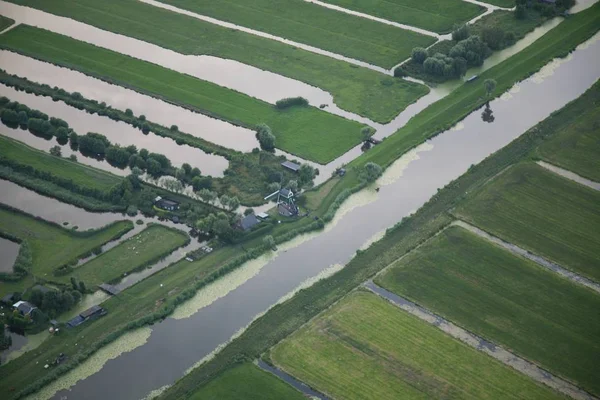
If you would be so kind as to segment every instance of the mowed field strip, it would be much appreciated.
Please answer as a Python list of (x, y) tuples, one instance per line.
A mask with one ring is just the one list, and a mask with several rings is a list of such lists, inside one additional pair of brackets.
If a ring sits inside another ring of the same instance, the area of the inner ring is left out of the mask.
[(220, 1), (204, 0), (160, 0), (161, 2), (200, 14), (278, 36), (326, 50), (388, 69), (409, 57), (412, 49), (417, 46), (426, 47), (436, 42), (435, 38), (356, 16), (340, 12), (300, 0), (224, 0)]
[(517, 256), (457, 226), (447, 229), (404, 258), (376, 279), (377, 284), (420, 305), (470, 331), (506, 348), (554, 373), (597, 395), (600, 389), (597, 370), (595, 366), (600, 355), (600, 345), (596, 339), (600, 333), (600, 320), (597, 315), (600, 308), (600, 297), (592, 291), (569, 281), (554, 273), (543, 269), (533, 262)]
[(206, 55), (233, 60), (309, 84), (327, 91), (333, 96), (336, 104), (341, 108), (380, 123), (387, 123), (409, 105), (429, 92), (426, 86), (400, 79), (394, 79), (388, 75), (342, 61), (300, 49), (275, 41), (224, 27), (133, 0), (104, 0), (100, 2), (95, 0), (8, 0), (13, 3), (34, 8), (82, 22), (98, 28), (145, 41), (182, 54), (195, 55)]
[(452, 338), (425, 322), (404, 312), (376, 295), (362, 291), (358, 291), (349, 295), (323, 314), (293, 334), (271, 350), (271, 359), (280, 367), (313, 387), (334, 398), (361, 399), (556, 399), (563, 398), (548, 388), (543, 387), (521, 374), (505, 366), (488, 356)]
[(486, 8), (460, 0), (430, 0), (426, 1), (418, 0), (320, 0), (326, 3), (336, 5), (347, 9), (360, 12), (391, 21), (424, 29), (441, 34), (450, 32), (455, 24), (464, 23), (483, 13)]
[(101, 283), (107, 283), (119, 279), (125, 274), (158, 261), (162, 257), (167, 255), (177, 248), (188, 242), (188, 237), (183, 231), (158, 225), (151, 225), (143, 231), (81, 266), (75, 267), (72, 275), (85, 282), (89, 285), (97, 285)]
[(249, 400), (306, 400), (306, 397), (286, 383), (273, 375), (262, 370), (253, 364), (247, 363), (232, 368), (226, 371), (191, 395), (190, 400), (236, 400), (240, 399)]
[(20, 25), (0, 37), (0, 46), (32, 57), (77, 70), (89, 75), (179, 104), (208, 115), (252, 128), (263, 122), (271, 127), (276, 137), (276, 147), (303, 158), (323, 164), (333, 160), (361, 142), (360, 124), (328, 113), (313, 107), (294, 107), (279, 111), (272, 105), (232, 90), (187, 75), (48, 31), (30, 26)]
[(591, 189), (555, 174), (533, 163), (527, 163), (513, 166), (467, 198), (454, 212), (456, 216), (508, 242), (513, 243), (533, 253), (544, 257), (567, 269), (577, 272), (596, 281), (600, 281), (600, 229), (600, 192)]

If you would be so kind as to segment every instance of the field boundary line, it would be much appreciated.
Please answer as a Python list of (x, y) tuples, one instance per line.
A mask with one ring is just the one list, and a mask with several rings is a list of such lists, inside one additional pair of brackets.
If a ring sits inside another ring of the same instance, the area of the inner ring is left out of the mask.
[(432, 325), (452, 337), (479, 351), (488, 355), (519, 372), (569, 397), (579, 400), (599, 400), (589, 393), (573, 384), (543, 369), (534, 363), (518, 356), (508, 350), (469, 331), (459, 326), (423, 307), (376, 285), (373, 281), (369, 280), (361, 286), (402, 310)]
[(262, 370), (276, 377), (284, 382), (312, 399), (326, 400), (330, 400), (330, 397), (328, 397), (321, 392), (315, 389), (301, 380), (278, 367), (270, 365), (259, 359), (254, 361), (255, 365)]
[(503, 240), (463, 220), (457, 219), (450, 224), (450, 226), (458, 226), (497, 246), (498, 246), (518, 256), (520, 256), (532, 261), (547, 270), (557, 274), (577, 284), (582, 285), (600, 294), (600, 284), (583, 276), (569, 270), (557, 264), (520, 247), (512, 243)]
[(557, 166), (551, 163), (544, 161), (539, 161), (535, 162), (540, 166), (549, 171), (560, 176), (587, 187), (595, 190), (600, 191), (600, 183), (590, 180), (579, 175), (571, 171)]

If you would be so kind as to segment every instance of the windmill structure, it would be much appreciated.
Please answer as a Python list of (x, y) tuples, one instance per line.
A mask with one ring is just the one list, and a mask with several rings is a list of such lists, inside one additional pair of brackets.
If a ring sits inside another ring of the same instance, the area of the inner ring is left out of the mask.
[(277, 196), (277, 206), (279, 214), (290, 217), (298, 215), (299, 210), (295, 203), (295, 196), (292, 190), (287, 188), (283, 188), (274, 192), (264, 198), (266, 200), (268, 200), (276, 196)]

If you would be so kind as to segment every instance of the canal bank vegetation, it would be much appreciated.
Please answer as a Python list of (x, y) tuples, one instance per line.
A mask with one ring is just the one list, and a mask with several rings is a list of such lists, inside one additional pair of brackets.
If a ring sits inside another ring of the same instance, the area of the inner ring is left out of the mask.
[(117, 282), (124, 276), (152, 265), (181, 247), (187, 245), (190, 241), (190, 237), (180, 230), (156, 224), (152, 224), (142, 232), (124, 241), (115, 247), (82, 265), (76, 266), (64, 265), (53, 271), (53, 277), (48, 279), (67, 283), (73, 277), (84, 282), (91, 288), (103, 283), (112, 283)]
[(7, 17), (0, 15), (0, 31), (2, 31), (11, 26), (15, 23), (15, 21)]
[(246, 363), (227, 371), (191, 397), (192, 400), (206, 400), (210, 399), (219, 400), (236, 400), (240, 399), (251, 400), (279, 400), (283, 399), (296, 400), (302, 400), (307, 398), (304, 395), (275, 376), (262, 370), (258, 367), (251, 363)]
[(226, 2), (201, 2), (186, 0), (161, 0), (162, 2), (197, 13), (284, 38), (359, 60), (388, 69), (409, 56), (412, 47), (430, 45), (435, 42), (435, 38), (368, 19), (333, 10), (319, 5), (297, 0), (279, 0), (277, 8), (268, 0), (233, 0)]
[[(574, 122), (581, 109), (597, 104), (600, 93), (600, 84), (596, 84), (576, 101), (570, 103), (479, 164), (472, 167), (463, 175), (443, 188), (416, 212), (388, 230), (382, 239), (374, 243), (366, 250), (360, 252), (337, 273), (299, 292), (290, 299), (273, 307), (260, 318), (254, 321), (241, 335), (226, 346), (211, 360), (196, 368), (161, 395), (159, 399), (176, 399), (187, 398), (224, 371), (244, 360), (258, 359), (262, 354), (358, 286), (447, 227), (455, 219), (448, 213), (465, 199), (465, 193), (473, 191), (510, 166), (530, 156), (537, 147), (558, 133), (563, 125)], [(327, 196), (334, 196), (332, 189)]]
[(321, 88), (331, 93), (336, 104), (343, 109), (361, 115), (379, 123), (387, 123), (408, 106), (428, 93), (429, 89), (423, 85), (400, 79), (393, 79), (387, 75), (326, 56), (313, 53), (272, 40), (223, 27), (188, 16), (172, 12), (133, 0), (105, 0), (101, 2), (93, 0), (8, 0), (14, 3), (35, 8), (83, 22), (101, 29), (128, 36), (188, 55), (208, 55), (237, 61)]
[(394, 399), (406, 398), (453, 399), (514, 398), (541, 399), (558, 399), (563, 398), (551, 389), (535, 383), (523, 374), (452, 338), (434, 326), (407, 313), (374, 294), (360, 290), (350, 294), (324, 313), (304, 326), (273, 348), (270, 353), (270, 358), (275, 365), (332, 398), (357, 399)]
[(360, 124), (312, 107), (297, 107), (280, 110), (265, 102), (203, 80), (61, 35), (27, 25), (20, 25), (0, 37), (0, 47), (61, 66), (77, 70), (91, 76), (153, 96), (210, 116), (253, 129), (261, 123), (269, 125), (276, 137), (276, 147), (303, 158), (323, 164), (328, 163), (361, 142)]
[(325, 2), (370, 15), (399, 23), (424, 29), (441, 34), (449, 33), (456, 23), (464, 23), (483, 13), (485, 8), (478, 5), (459, 0), (437, 0), (425, 2), (418, 0), (395, 0), (383, 2), (376, 2), (345, 0), (326, 0)]
[[(541, 267), (532, 261), (522, 258), (459, 227), (451, 227), (433, 238), (423, 246), (413, 251), (375, 280), (377, 284), (424, 307), (464, 328), (500, 345), (556, 374), (594, 393), (600, 393), (600, 388), (594, 366), (600, 354), (600, 346), (595, 339), (600, 333), (600, 320), (596, 317), (600, 304), (600, 297), (592, 291)], [(533, 226), (538, 222), (529, 221)]]
[(456, 216), (506, 241), (517, 245), (558, 264), (563, 267), (584, 275), (596, 281), (600, 281), (600, 255), (598, 251), (600, 244), (600, 192), (586, 187), (553, 173), (534, 163), (515, 165), (478, 191), (469, 194), (469, 198), (453, 212)]
[[(75, 264), (81, 259), (91, 255), (94, 250), (111, 241), (118, 239), (133, 228), (133, 223), (129, 221), (117, 221), (99, 229), (84, 231), (79, 231), (64, 228), (59, 225), (35, 217), (0, 203), (0, 229), (3, 235), (8, 235), (19, 240), (22, 244), (26, 242), (26, 247), (30, 253), (28, 260), (23, 260), (22, 269), (26, 271), (26, 274), (34, 276), (40, 281), (53, 280), (53, 270), (64, 265)], [(19, 276), (19, 280), (8, 288), (0, 284), (0, 295), (8, 294), (5, 290), (14, 290), (19, 286), (19, 282), (26, 283), (20, 279), (25, 276)], [(0, 274), (0, 281), (4, 276)], [(9, 277), (10, 282), (15, 280)]]
[[(37, 83), (0, 70), (0, 82), (10, 87), (30, 93), (50, 97), (55, 101), (61, 101), (70, 106), (89, 113), (107, 117), (113, 120), (125, 122), (147, 134), (151, 132), (159, 136), (171, 138), (179, 144), (197, 148), (208, 154), (216, 154), (229, 160), (229, 166), (225, 171), (223, 177), (215, 178), (208, 176), (200, 176), (202, 172), (185, 164), (179, 169), (173, 168), (161, 157), (166, 166), (164, 171), (177, 178), (184, 186), (191, 185), (196, 192), (203, 189), (214, 190), (220, 195), (236, 196), (244, 206), (256, 206), (264, 204), (264, 197), (267, 193), (269, 184), (276, 183), (284, 185), (291, 180), (297, 179), (301, 189), (312, 186), (312, 176), (298, 180), (297, 175), (281, 167), (281, 163), (287, 159), (283, 156), (276, 156), (270, 152), (256, 151), (249, 153), (242, 153), (216, 145), (205, 140), (183, 132), (175, 125), (168, 128), (153, 122), (144, 115), (135, 116), (131, 108), (123, 111), (84, 97), (79, 92), (70, 93), (57, 87)], [(105, 151), (107, 159), (113, 165), (124, 168), (125, 166), (147, 169), (148, 152), (130, 147), (115, 147), (112, 152)], [(68, 135), (73, 146), (78, 146), (75, 142), (80, 136)], [(55, 135), (59, 144), (65, 144), (65, 136)], [(11, 127), (19, 122), (7, 121)], [(162, 163), (160, 170), (156, 168), (156, 172), (163, 172)], [(48, 117), (44, 114), (39, 114), (43, 119)], [(19, 119), (19, 114), (12, 119)], [(128, 156), (124, 153), (135, 153)], [(35, 114), (37, 110), (30, 110)]]

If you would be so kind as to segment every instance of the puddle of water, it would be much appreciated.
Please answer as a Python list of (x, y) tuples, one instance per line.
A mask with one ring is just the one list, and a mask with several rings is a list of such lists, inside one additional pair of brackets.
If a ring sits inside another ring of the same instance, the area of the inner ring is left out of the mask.
[(13, 266), (16, 259), (18, 255), (20, 246), (19, 244), (4, 238), (0, 237), (0, 255), (1, 253), (0, 262), (0, 272), (5, 272), (9, 273), (13, 271)]
[(129, 352), (142, 345), (147, 341), (151, 334), (151, 330), (148, 326), (127, 333), (111, 343), (99, 350), (78, 366), (32, 395), (25, 398), (28, 400), (33, 400), (43, 398), (50, 398), (59, 391), (67, 389), (73, 386), (79, 381), (94, 374), (103, 368), (106, 363), (124, 353)]

